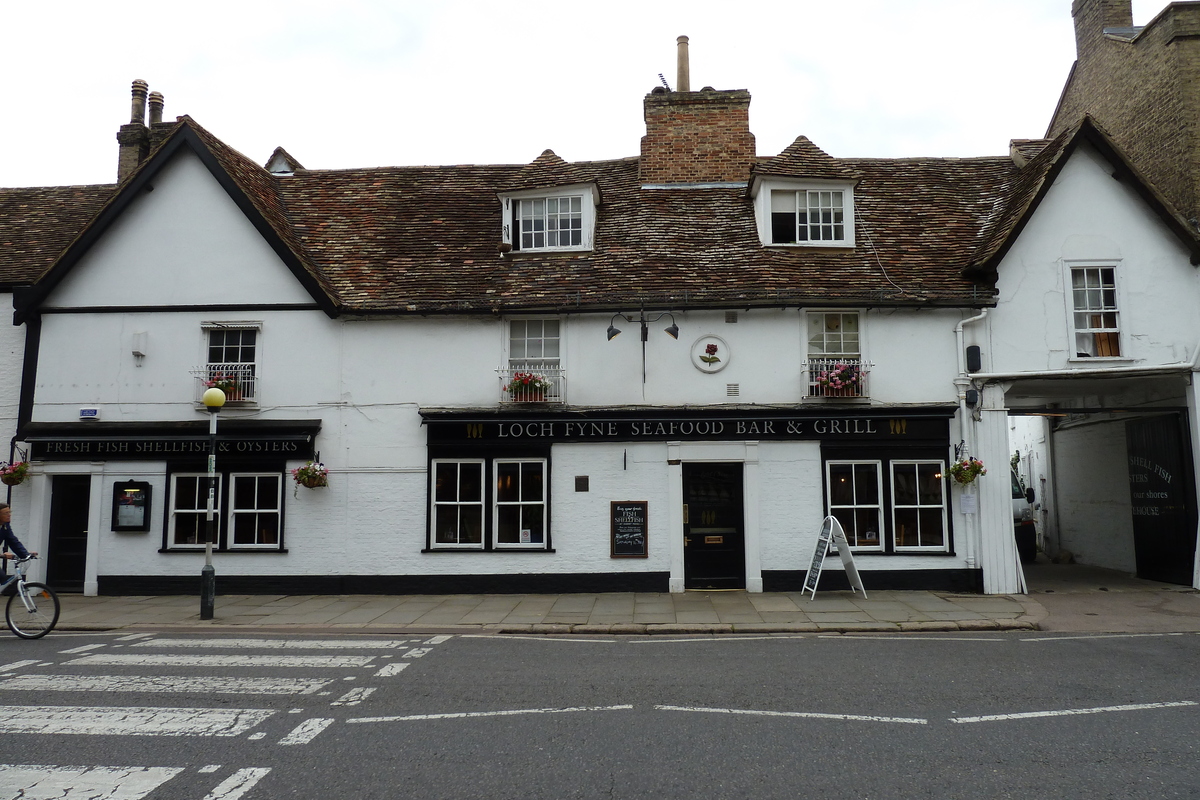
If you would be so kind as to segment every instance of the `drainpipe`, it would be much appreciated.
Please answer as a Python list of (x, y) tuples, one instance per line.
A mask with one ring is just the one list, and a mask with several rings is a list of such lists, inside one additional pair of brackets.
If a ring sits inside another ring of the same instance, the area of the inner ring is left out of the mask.
[[(971, 452), (973, 437), (972, 426), (969, 421), (966, 402), (966, 390), (971, 386), (971, 380), (966, 370), (965, 357), (965, 342), (964, 327), (969, 324), (981, 321), (987, 316), (989, 309), (984, 308), (978, 315), (961, 320), (955, 327), (958, 373), (954, 382), (958, 398), (961, 433), (967, 452)], [(981, 534), (980, 512), (977, 508), (974, 518), (971, 535), (966, 537), (964, 544), (964, 555), (967, 568), (974, 569), (977, 565), (975, 542)]]

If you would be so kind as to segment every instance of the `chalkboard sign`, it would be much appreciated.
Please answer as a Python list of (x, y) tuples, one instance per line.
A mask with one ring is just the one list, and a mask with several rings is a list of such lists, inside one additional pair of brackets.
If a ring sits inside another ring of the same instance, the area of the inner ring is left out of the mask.
[(852, 556), (843, 528), (835, 517), (829, 516), (824, 519), (802, 591), (811, 593), (811, 597), (815, 599), (815, 593), (825, 558), (828, 553), (831, 542), (837, 545), (840, 557), (852, 590), (862, 591), (865, 600), (866, 593)]
[(647, 558), (647, 524), (648, 501), (630, 501), (628, 502), (611, 502), (611, 558)]

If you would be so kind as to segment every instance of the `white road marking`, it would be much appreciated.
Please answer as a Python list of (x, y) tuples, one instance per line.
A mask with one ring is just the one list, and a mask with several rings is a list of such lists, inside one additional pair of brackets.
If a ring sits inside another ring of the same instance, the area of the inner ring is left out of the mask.
[(9, 672), (39, 663), (39, 660), (21, 660), (0, 666), (0, 673)]
[(23, 733), (47, 734), (132, 735), (201, 736), (237, 736), (249, 730), (273, 715), (274, 711), (263, 709), (148, 708), (136, 707), (6, 706), (0, 720), (0, 734)]
[(0, 764), (0, 796), (7, 798), (24, 798), (28, 800), (46, 800), (50, 798), (86, 798), (110, 800), (139, 800), (181, 772), (182, 768), (154, 767), (75, 767), (44, 765), (16, 765)]
[(218, 771), (222, 765), (216, 764), (211, 764), (200, 768), (197, 773), (203, 774), (212, 773)]
[(252, 734), (247, 737), (248, 740), (253, 741), (260, 740), (266, 737), (266, 732), (257, 732)]
[(1094, 639), (1127, 638), (1139, 638), (1173, 636), (1181, 636), (1185, 634), (1181, 633), (1147, 633), (1135, 634), (1132, 633), (1128, 634), (1100, 634), (1069, 636), (1049, 636), (1024, 638), (1020, 641), (1035, 642), (1079, 640)]
[(329, 718), (311, 718), (303, 722), (279, 742), (280, 745), (292, 745), (307, 744), (325, 729), (335, 721)]
[(398, 674), (408, 667), (410, 663), (398, 663), (394, 662), (385, 665), (375, 673), (375, 677), (387, 677)]
[(150, 637), (154, 635), (150, 633), (137, 633), (117, 638), (115, 641), (133, 641)]
[(721, 708), (687, 707), (664, 705), (654, 705), (655, 710), (729, 714), (740, 715), (782, 717), (826, 719), (833, 720), (863, 721), (928, 725), (927, 719), (860, 715), (853, 715), (807, 712), (788, 712), (753, 710), (745, 710)]
[(17, 675), (0, 684), (0, 688), (8, 690), (78, 692), (135, 692), (276, 695), (302, 695), (313, 694), (334, 681), (327, 679), (309, 679), (163, 676), (69, 675), (27, 675)]
[(722, 643), (770, 640), (801, 639), (812, 638), (812, 634), (773, 635), (765, 636), (739, 636), (702, 634), (685, 638), (670, 638), (658, 636), (653, 636), (642, 639), (631, 639), (629, 643), (662, 643), (666, 644), (689, 643)]
[[(600, 639), (571, 636), (535, 636), (509, 635), (505, 634), (500, 640), (506, 641), (511, 640), (519, 640), (549, 642), (594, 643), (614, 644), (618, 640), (612, 639)], [(459, 634), (460, 638), (497, 639), (497, 635), (469, 634)]]
[(403, 654), (402, 658), (419, 658), (426, 654), (430, 651), (430, 648), (415, 648)]
[(619, 705), (613, 706), (578, 707), (529, 709), (480, 712), (462, 712), (435, 714), (357, 718), (346, 719), (346, 723), (367, 723), (453, 719), (509, 716), (533, 714), (549, 714), (581, 712), (625, 710), (631, 710), (633, 705)]
[(146, 667), (180, 666), (191, 667), (233, 667), (340, 668), (369, 666), (375, 656), (324, 655), (289, 656), (285, 655), (151, 655), (98, 654), (80, 657), (64, 663), (73, 666), (123, 666)]
[(101, 643), (93, 643), (72, 648), (67, 650), (59, 651), (60, 654), (74, 654), (81, 653), (105, 647), (108, 645)]
[(856, 640), (918, 641), (956, 641), (989, 642), (1000, 643), (1007, 640), (999, 637), (932, 636), (919, 636), (903, 633), (898, 633), (887, 635), (869, 635), (849, 632), (845, 634), (821, 634), (816, 638), (829, 639)]
[(1200, 704), (1193, 701), (1178, 701), (1143, 704), (1133, 704), (1092, 708), (993, 715), (970, 717), (951, 718), (950, 722), (959, 723), (969, 723), (1050, 717), (1068, 716), (1151, 709), (1195, 706)]
[(365, 639), (335, 640), (263, 639), (231, 638), (227, 639), (186, 639), (156, 638), (146, 641), (141, 641), (132, 646), (142, 648), (206, 648), (229, 649), (287, 649), (310, 650), (390, 649), (408, 647), (407, 643), (418, 641), (401, 639), (391, 640), (371, 640)]
[(270, 768), (246, 768), (239, 770), (212, 790), (209, 794), (205, 796), (204, 800), (236, 800), (241, 797), (252, 788), (262, 778), (270, 772)]
[(371, 694), (375, 692), (376, 688), (364, 687), (358, 687), (349, 691), (341, 697), (331, 702), (330, 706), (352, 706), (357, 705), (367, 698)]
[(424, 643), (430, 645), (435, 645), (443, 643), (453, 638), (453, 635), (439, 635), (433, 637)]

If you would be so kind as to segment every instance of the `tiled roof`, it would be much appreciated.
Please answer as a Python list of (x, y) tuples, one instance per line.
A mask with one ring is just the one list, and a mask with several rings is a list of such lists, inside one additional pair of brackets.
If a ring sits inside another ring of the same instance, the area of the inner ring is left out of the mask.
[(427, 312), (604, 309), (644, 302), (677, 307), (772, 305), (827, 302), (976, 304), (991, 299), (991, 289), (962, 278), (961, 271), (976, 248), (981, 223), (991, 214), (999, 192), (1014, 169), (1008, 158), (984, 159), (853, 160), (840, 169), (862, 178), (856, 193), (860, 224), (858, 248), (765, 248), (759, 243), (752, 204), (741, 188), (643, 190), (638, 186), (637, 159), (571, 164), (572, 182), (596, 182), (606, 201), (598, 208), (595, 249), (584, 253), (499, 253), (501, 214), (495, 194), (523, 184), (525, 166), (387, 168), (303, 173), (278, 179), (279, 188), (298, 235), (347, 308), (366, 312), (409, 311)]
[(47, 270), (115, 191), (115, 184), (40, 188), (0, 188), (0, 285), (12, 286), (30, 283)]
[[(568, 163), (548, 151), (527, 165), (397, 167), (271, 174), (185, 116), (154, 153), (166, 153), (175, 137), (192, 137), (220, 167), (265, 231), (277, 240), (342, 313), (485, 313), (625, 309), (642, 304), (679, 309), (823, 304), (972, 306), (992, 303), (994, 287), (986, 277), (971, 279), (963, 274), (995, 238), (1003, 235), (1008, 196), (1023, 191), (1022, 174), (1008, 157), (969, 159), (833, 159), (802, 136), (777, 157), (758, 160), (756, 175), (793, 175), (856, 180), (857, 244), (855, 248), (762, 247), (751, 201), (741, 187), (641, 189), (638, 179), (638, 158)], [(8, 242), (0, 280), (28, 279), (45, 271), (116, 188), (110, 186), (0, 191), (0, 242)], [(594, 249), (584, 253), (500, 253), (501, 213), (496, 194), (539, 186), (548, 187), (595, 182), (604, 200), (597, 208)], [(37, 202), (18, 207), (22, 191)]]
[(854, 181), (858, 176), (845, 166), (845, 162), (833, 158), (814, 144), (806, 136), (800, 136), (776, 157), (762, 160), (755, 164), (752, 171), (757, 175)]

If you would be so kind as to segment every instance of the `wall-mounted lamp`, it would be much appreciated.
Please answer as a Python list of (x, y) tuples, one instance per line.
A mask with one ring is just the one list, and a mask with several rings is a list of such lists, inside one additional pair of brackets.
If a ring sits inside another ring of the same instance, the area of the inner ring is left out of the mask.
[(648, 317), (643, 309), (636, 318), (631, 315), (620, 313), (614, 314), (607, 329), (607, 339), (610, 341), (622, 332), (615, 325), (615, 319), (620, 318), (629, 323), (639, 323), (642, 346), (642, 383), (645, 384), (646, 374), (646, 343), (648, 339), (648, 327), (650, 323), (656, 322), (666, 317), (670, 318), (671, 324), (663, 330), (674, 339), (678, 340), (679, 330), (672, 312), (664, 312)]
[(675, 339), (678, 339), (679, 329), (671, 312), (662, 312), (652, 317), (647, 317), (644, 311), (640, 311), (637, 319), (623, 313), (618, 313), (613, 316), (607, 329), (607, 337), (610, 341), (622, 332), (614, 324), (616, 319), (620, 318), (630, 323), (639, 322), (642, 342), (648, 341), (648, 325), (665, 317), (670, 317), (672, 323), (663, 331)]

